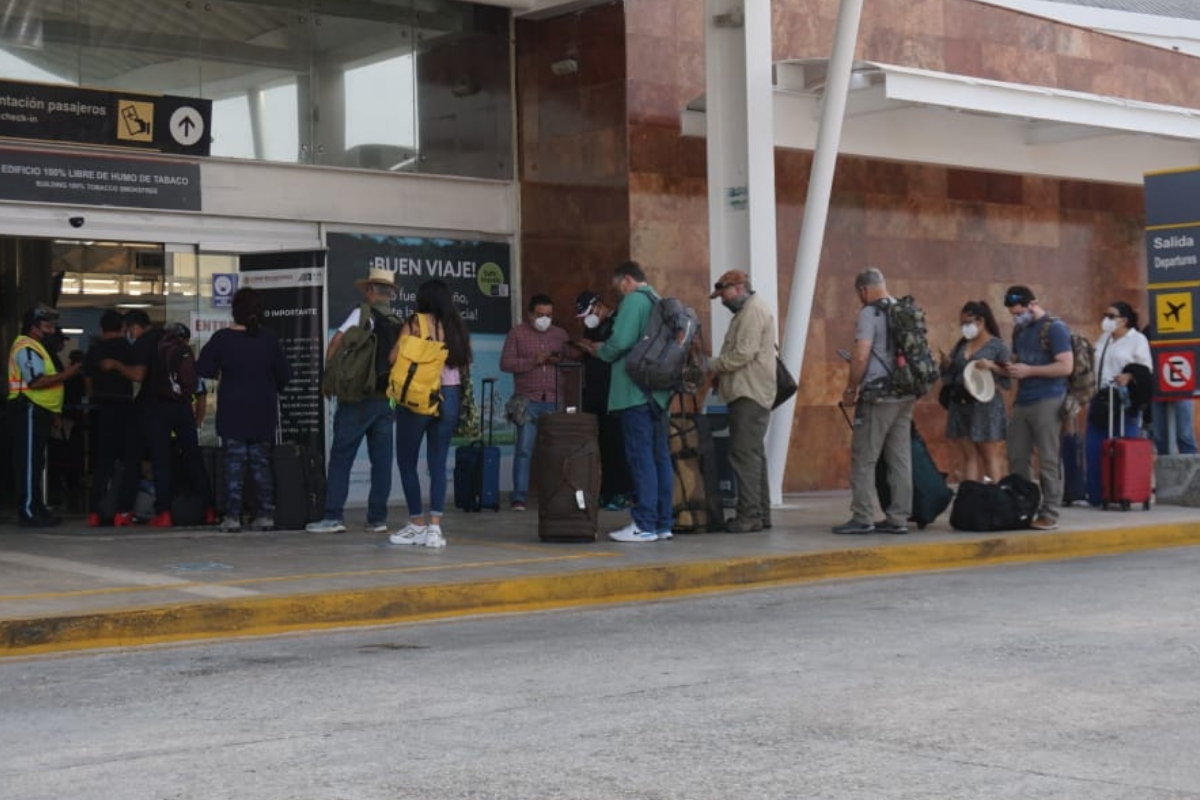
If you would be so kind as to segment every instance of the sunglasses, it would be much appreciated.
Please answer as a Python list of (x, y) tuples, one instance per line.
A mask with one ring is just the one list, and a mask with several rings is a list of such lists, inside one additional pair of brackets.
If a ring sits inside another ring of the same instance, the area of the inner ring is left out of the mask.
[(1114, 320), (1122, 318), (1120, 314), (1114, 313), (1105, 313), (1104, 316), (1107, 319), (1112, 319)]
[(1027, 305), (1031, 300), (1023, 295), (1019, 294), (1010, 294), (1005, 297), (1004, 301), (1005, 307), (1010, 307), (1018, 305)]

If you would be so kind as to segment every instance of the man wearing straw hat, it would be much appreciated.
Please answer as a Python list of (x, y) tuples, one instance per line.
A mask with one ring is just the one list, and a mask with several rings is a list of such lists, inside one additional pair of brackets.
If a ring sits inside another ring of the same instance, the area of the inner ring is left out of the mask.
[[(366, 531), (380, 533), (387, 532), (387, 504), (391, 489), (393, 449), (393, 413), (386, 395), (387, 369), (377, 372), (376, 389), (366, 398), (350, 400), (339, 396), (334, 418), (334, 434), (329, 456), (326, 503), (323, 519), (305, 526), (307, 531), (321, 533), (340, 533), (346, 530), (343, 513), (349, 487), (350, 471), (361, 444), (366, 438), (368, 455), (371, 466)], [(353, 329), (366, 327), (376, 339), (376, 352), (383, 354), (385, 361), (398, 337), (400, 326), (391, 305), (396, 296), (395, 275), (389, 269), (372, 267), (367, 277), (356, 280), (354, 285), (363, 293), (364, 303), (352, 311), (329, 342), (326, 355), (327, 368), (342, 346), (345, 336)]]

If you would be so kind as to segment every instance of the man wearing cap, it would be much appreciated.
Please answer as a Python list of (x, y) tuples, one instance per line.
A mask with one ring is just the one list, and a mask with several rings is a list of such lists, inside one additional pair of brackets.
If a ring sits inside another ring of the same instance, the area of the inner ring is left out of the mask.
[(728, 270), (715, 283), (710, 299), (719, 299), (734, 316), (726, 333), (720, 354), (710, 362), (710, 371), (718, 391), (728, 406), (730, 434), (729, 448), (730, 462), (738, 480), (737, 515), (725, 525), (731, 533), (754, 532), (770, 527), (770, 503), (764, 440), (776, 391), (775, 363), (776, 323), (768, 308), (752, 289), (748, 276), (741, 270)]
[[(851, 465), (852, 519), (832, 528), (834, 534), (908, 533), (907, 520), (911, 516), (913, 497), (911, 429), (916, 396), (894, 396), (887, 391), (888, 377), (895, 368), (895, 353), (889, 345), (888, 319), (885, 305), (897, 301), (889, 294), (882, 271), (869, 267), (856, 275), (854, 285), (861, 307), (856, 318), (854, 347), (850, 360), (849, 376), (841, 402), (846, 405), (854, 404)], [(885, 459), (891, 498), (882, 521), (874, 522), (875, 471), (880, 457)]]
[[(601, 468), (600, 504), (610, 510), (618, 510), (627, 507), (632, 489), (619, 419), (608, 413), (608, 395), (611, 383), (612, 364), (588, 353), (584, 358), (583, 412), (596, 414), (598, 419)], [(611, 337), (617, 314), (594, 292), (585, 290), (577, 297), (575, 307), (577, 318), (583, 321), (584, 328), (583, 339), (589, 342), (603, 343)]]
[(329, 343), (325, 359), (327, 365), (338, 352), (348, 331), (360, 326), (364, 314), (369, 314), (368, 327), (376, 338), (376, 352), (384, 356), (385, 361), (377, 366), (376, 390), (366, 399), (351, 401), (339, 397), (334, 417), (334, 429), (328, 464), (326, 503), (322, 520), (308, 524), (305, 530), (320, 533), (337, 533), (346, 531), (343, 513), (349, 490), (350, 472), (362, 442), (366, 439), (370, 470), (366, 532), (387, 533), (387, 505), (391, 488), (394, 445), (393, 433), (394, 412), (386, 395), (388, 376), (386, 362), (399, 335), (401, 322), (395, 315), (392, 304), (396, 297), (395, 279), (392, 270), (372, 267), (367, 277), (356, 280), (355, 285), (363, 293), (364, 303), (350, 312)]
[(1069, 329), (1062, 321), (1049, 316), (1028, 286), (1014, 285), (1005, 291), (1004, 304), (1014, 319), (1013, 362), (1007, 366), (1006, 375), (1019, 381), (1007, 436), (1007, 452), (1010, 471), (1028, 480), (1035, 480), (1032, 471), (1032, 454), (1037, 450), (1039, 466), (1038, 482), (1042, 492), (1042, 505), (1031, 527), (1041, 530), (1056, 529), (1063, 493), (1060, 454), (1062, 424), (1060, 414), (1067, 392), (1067, 378), (1073, 370), (1074, 362)]
[(55, 309), (40, 303), (25, 314), (22, 323), (22, 334), (16, 338), (10, 351), (8, 367), (8, 405), (14, 472), (17, 482), (18, 524), (25, 527), (49, 527), (59, 524), (60, 519), (50, 514), (42, 498), (41, 481), (45, 465), (46, 444), (54, 417), (62, 412), (65, 383), (80, 371), (81, 365), (75, 363), (59, 371), (45, 344), (56, 333), (59, 314)]
[(567, 358), (568, 333), (552, 323), (553, 307), (551, 297), (538, 293), (529, 300), (526, 319), (511, 330), (505, 339), (500, 358), (500, 370), (514, 375), (514, 394), (525, 399), (523, 419), (516, 421), (517, 437), (512, 466), (511, 508), (515, 511), (525, 511), (531, 462), (537, 434), (537, 420), (540, 415), (553, 412), (557, 406), (557, 382), (554, 365)]

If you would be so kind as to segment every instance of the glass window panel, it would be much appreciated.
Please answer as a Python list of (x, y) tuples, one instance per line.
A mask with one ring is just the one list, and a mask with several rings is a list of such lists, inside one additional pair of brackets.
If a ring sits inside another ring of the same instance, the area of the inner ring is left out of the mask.
[(214, 100), (212, 108), (212, 138), (210, 151), (212, 155), (234, 158), (254, 158), (254, 142), (250, 119), (249, 99), (244, 93), (233, 96)]

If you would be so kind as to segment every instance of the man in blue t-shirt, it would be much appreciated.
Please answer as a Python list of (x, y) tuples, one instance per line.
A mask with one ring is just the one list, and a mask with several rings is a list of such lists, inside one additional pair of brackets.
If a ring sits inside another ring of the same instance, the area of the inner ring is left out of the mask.
[(1036, 449), (1039, 460), (1039, 473), (1037, 477), (1042, 493), (1042, 503), (1032, 527), (1041, 530), (1057, 529), (1058, 509), (1062, 502), (1063, 488), (1060, 458), (1061, 428), (1060, 411), (1067, 393), (1067, 378), (1073, 370), (1073, 354), (1069, 329), (1062, 321), (1047, 315), (1028, 286), (1013, 285), (1004, 294), (1004, 304), (1014, 318), (1013, 361), (1007, 368), (1007, 375), (1018, 380), (1018, 388), (1007, 435), (1007, 451), (1010, 471), (1032, 481), (1032, 454)]

